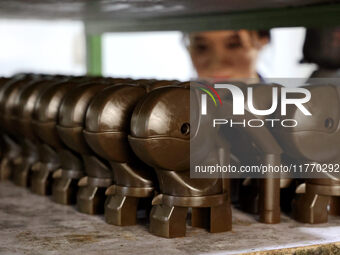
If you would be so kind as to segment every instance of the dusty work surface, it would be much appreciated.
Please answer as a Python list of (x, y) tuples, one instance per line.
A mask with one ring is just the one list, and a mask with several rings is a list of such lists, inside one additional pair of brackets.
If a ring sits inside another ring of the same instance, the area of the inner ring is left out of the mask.
[(59, 205), (51, 201), (49, 197), (44, 197), (32, 194), (29, 190), (17, 187), (9, 182), (0, 182), (0, 254), (70, 254), (74, 255), (81, 254), (175, 254), (231, 254), (278, 249), (336, 242), (340, 241), (340, 217), (331, 217), (329, 223), (315, 226), (298, 223), (283, 215), (281, 219), (282, 223), (275, 225), (267, 225), (259, 223), (255, 220), (254, 216), (243, 213), (235, 209), (233, 211), (233, 231), (219, 234), (211, 234), (202, 229), (187, 227), (187, 237), (172, 239), (161, 238), (149, 234), (146, 224), (128, 227), (117, 227), (105, 223), (103, 216), (91, 216), (79, 213), (74, 207)]

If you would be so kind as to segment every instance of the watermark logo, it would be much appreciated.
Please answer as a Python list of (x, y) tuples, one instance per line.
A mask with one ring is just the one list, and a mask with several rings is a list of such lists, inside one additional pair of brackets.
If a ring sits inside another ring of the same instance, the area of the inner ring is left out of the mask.
[[(247, 87), (247, 101), (245, 101), (245, 96), (242, 90), (238, 87), (234, 85), (230, 84), (215, 84), (214, 88), (206, 85), (205, 84), (206, 88), (198, 87), (206, 93), (201, 95), (201, 115), (207, 115), (207, 93), (212, 99), (216, 107), (217, 103), (213, 95), (214, 93), (217, 98), (222, 106), (222, 101), (219, 95), (215, 89), (227, 89), (231, 93), (233, 100), (233, 115), (245, 115), (245, 105), (248, 111), (255, 115), (261, 116), (265, 116), (273, 114), (276, 111), (279, 104), (279, 95), (281, 95), (280, 101), (281, 111), (281, 115), (285, 116), (287, 112), (287, 105), (295, 105), (304, 115), (308, 116), (312, 115), (308, 110), (303, 104), (307, 103), (311, 99), (311, 95), (310, 91), (304, 88), (284, 88), (272, 87), (272, 106), (268, 109), (264, 109), (260, 110), (255, 108), (254, 104), (253, 87)], [(300, 95), (295, 98), (288, 98), (289, 93), (291, 95)], [(281, 90), (279, 94), (279, 89)]]
[(206, 88), (198, 87), (198, 89), (199, 89), (206, 93), (207, 94), (201, 94), (201, 113), (202, 115), (206, 115), (207, 113), (207, 95), (211, 96), (210, 97), (213, 101), (216, 107), (217, 107), (217, 103), (215, 98), (214, 95), (215, 95), (218, 100), (220, 105), (222, 105), (222, 101), (219, 95), (215, 89), (211, 86), (203, 84), (205, 87)]

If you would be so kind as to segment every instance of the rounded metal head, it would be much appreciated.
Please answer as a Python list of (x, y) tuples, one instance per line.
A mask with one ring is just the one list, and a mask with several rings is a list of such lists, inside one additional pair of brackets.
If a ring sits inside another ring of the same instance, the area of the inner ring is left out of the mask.
[(102, 157), (110, 161), (126, 162), (131, 154), (127, 138), (129, 132), (131, 115), (135, 105), (146, 93), (146, 87), (134, 85), (118, 85), (116, 86), (110, 86), (99, 93), (93, 100), (89, 106), (86, 116), (86, 130), (83, 132), (87, 142), (96, 153)]
[(63, 142), (70, 148), (79, 153), (83, 154), (91, 152), (83, 136), (83, 130), (85, 127), (85, 117), (88, 106), (94, 96), (100, 91), (104, 89), (108, 85), (98, 82), (81, 85), (69, 92), (65, 97), (60, 107), (58, 118), (58, 125), (57, 127), (58, 133)]
[(30, 75), (6, 84), (3, 89), (0, 93), (0, 113), (3, 127), (5, 132), (9, 133), (13, 135), (18, 135), (16, 131), (17, 131), (16, 125), (15, 121), (13, 124), (11, 117), (14, 109), (17, 104), (18, 97), (23, 89), (29, 86), (36, 81), (36, 77)]
[(23, 136), (31, 140), (36, 140), (37, 138), (34, 133), (32, 124), (34, 107), (36, 102), (39, 97), (39, 95), (43, 93), (48, 87), (56, 83), (56, 78), (50, 79), (52, 78), (46, 78), (39, 81), (33, 83), (29, 86), (22, 90), (17, 99), (16, 106), (14, 107), (12, 116), (14, 121), (17, 123), (18, 132)]
[(303, 105), (311, 112), (312, 116), (305, 115), (300, 109), (293, 105), (287, 108), (287, 114), (284, 119), (295, 119), (299, 124), (295, 127), (282, 127), (276, 130), (275, 131), (275, 135), (286, 153), (293, 158), (305, 161), (318, 162), (318, 163), (334, 161), (340, 159), (340, 149), (339, 145), (340, 141), (340, 88), (332, 85), (313, 85), (304, 87), (309, 90), (311, 94), (311, 100)]
[(177, 171), (189, 169), (190, 149), (190, 90), (182, 87), (165, 87), (153, 90), (143, 100), (138, 103), (133, 112), (131, 120), (131, 134), (129, 138), (130, 145), (139, 158), (151, 166), (158, 168), (169, 169)]
[(91, 103), (88, 109), (86, 119), (86, 129), (84, 133), (87, 142), (96, 153), (102, 157), (110, 161), (123, 162), (128, 162), (134, 155), (129, 145), (127, 137), (130, 131), (130, 123), (133, 110), (137, 103), (149, 92), (157, 88), (167, 86), (174, 83), (172, 81), (138, 80), (131, 84), (120, 84), (106, 88), (97, 95)]
[(67, 81), (65, 82), (57, 83), (50, 86), (42, 93), (40, 94), (34, 107), (33, 116), (33, 123), (35, 135), (42, 139), (46, 143), (55, 148), (60, 148), (64, 147), (58, 135), (56, 128), (58, 117), (59, 108), (63, 99), (67, 93), (79, 84), (71, 81)]

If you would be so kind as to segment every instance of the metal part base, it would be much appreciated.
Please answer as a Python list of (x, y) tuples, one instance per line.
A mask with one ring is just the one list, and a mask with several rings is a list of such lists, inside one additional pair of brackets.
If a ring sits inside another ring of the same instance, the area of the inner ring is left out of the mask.
[(0, 180), (4, 180), (9, 179), (13, 177), (13, 170), (14, 164), (13, 166), (13, 161), (20, 156), (21, 151), (21, 147), (11, 138), (7, 135), (3, 135), (1, 143), (4, 142), (3, 146), (5, 150), (1, 153), (2, 157), (0, 165)]
[(259, 221), (268, 224), (275, 224), (280, 223), (280, 213), (281, 215), (280, 206), (280, 179), (276, 178), (270, 178), (268, 175), (268, 178), (262, 179), (259, 180)]
[(152, 209), (150, 215), (150, 227), (149, 229), (152, 234), (163, 237), (172, 238), (177, 237), (181, 237), (185, 236), (186, 230), (186, 222), (188, 207), (178, 207), (172, 206), (172, 207), (165, 205), (155, 205)]
[(10, 162), (8, 158), (4, 157), (5, 158), (2, 158), (0, 165), (0, 180), (5, 180), (10, 179), (11, 175), (11, 171)]
[(329, 214), (333, 215), (340, 216), (340, 197), (333, 197), (331, 198)]
[(232, 230), (232, 215), (231, 208), (230, 204), (227, 202), (223, 204), (218, 206), (206, 208), (192, 208), (191, 223), (193, 227), (197, 227), (206, 228), (209, 232), (214, 233), (224, 232)]
[(88, 186), (83, 186), (79, 187), (77, 195), (77, 207), (80, 212), (88, 214), (100, 214), (104, 213), (105, 196), (105, 192), (106, 188), (104, 187), (100, 187), (92, 186), (86, 185)]
[(31, 180), (31, 191), (36, 194), (43, 195), (51, 195), (52, 187), (52, 172), (44, 168), (40, 169), (42, 170), (36, 171), (32, 171)]
[(293, 200), (293, 217), (298, 221), (305, 223), (315, 224), (324, 223), (328, 222), (328, 212), (327, 208), (329, 204), (330, 200), (330, 196), (323, 196), (308, 192), (297, 196), (297, 198)]
[(12, 177), (14, 184), (15, 184), (22, 187), (29, 187), (30, 185), (30, 169), (32, 165), (31, 163), (21, 158), (18, 158), (18, 159), (14, 161), (14, 165)]
[(77, 182), (78, 184), (78, 179), (66, 178), (55, 178), (54, 180), (53, 178), (52, 193), (52, 200), (57, 203), (61, 204), (68, 205), (76, 204), (77, 195), (78, 187)]
[(281, 213), (279, 209), (277, 210), (267, 210), (260, 211), (260, 216), (259, 221), (263, 223), (270, 224), (276, 224), (280, 223), (280, 217)]
[(107, 223), (120, 226), (124, 226), (135, 225), (137, 220), (137, 209), (138, 203), (140, 198), (124, 196), (116, 195), (106, 197), (105, 206), (105, 219)]
[[(150, 216), (150, 232), (158, 236), (170, 238), (185, 236), (186, 230), (186, 223), (188, 207), (171, 206), (161, 204), (153, 206)], [(232, 222), (230, 202), (226, 202), (220, 205), (211, 207), (201, 208), (192, 208), (192, 216), (191, 221), (193, 227), (199, 227), (208, 229), (210, 233), (215, 233), (229, 231), (232, 229)]]

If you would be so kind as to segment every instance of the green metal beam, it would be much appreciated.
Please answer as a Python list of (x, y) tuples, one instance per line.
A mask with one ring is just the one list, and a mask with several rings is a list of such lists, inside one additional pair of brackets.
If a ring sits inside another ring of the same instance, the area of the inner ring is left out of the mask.
[(101, 75), (102, 73), (102, 40), (101, 35), (88, 35), (87, 33), (86, 38), (86, 54), (87, 70), (87, 74), (90, 75), (94, 76)]

